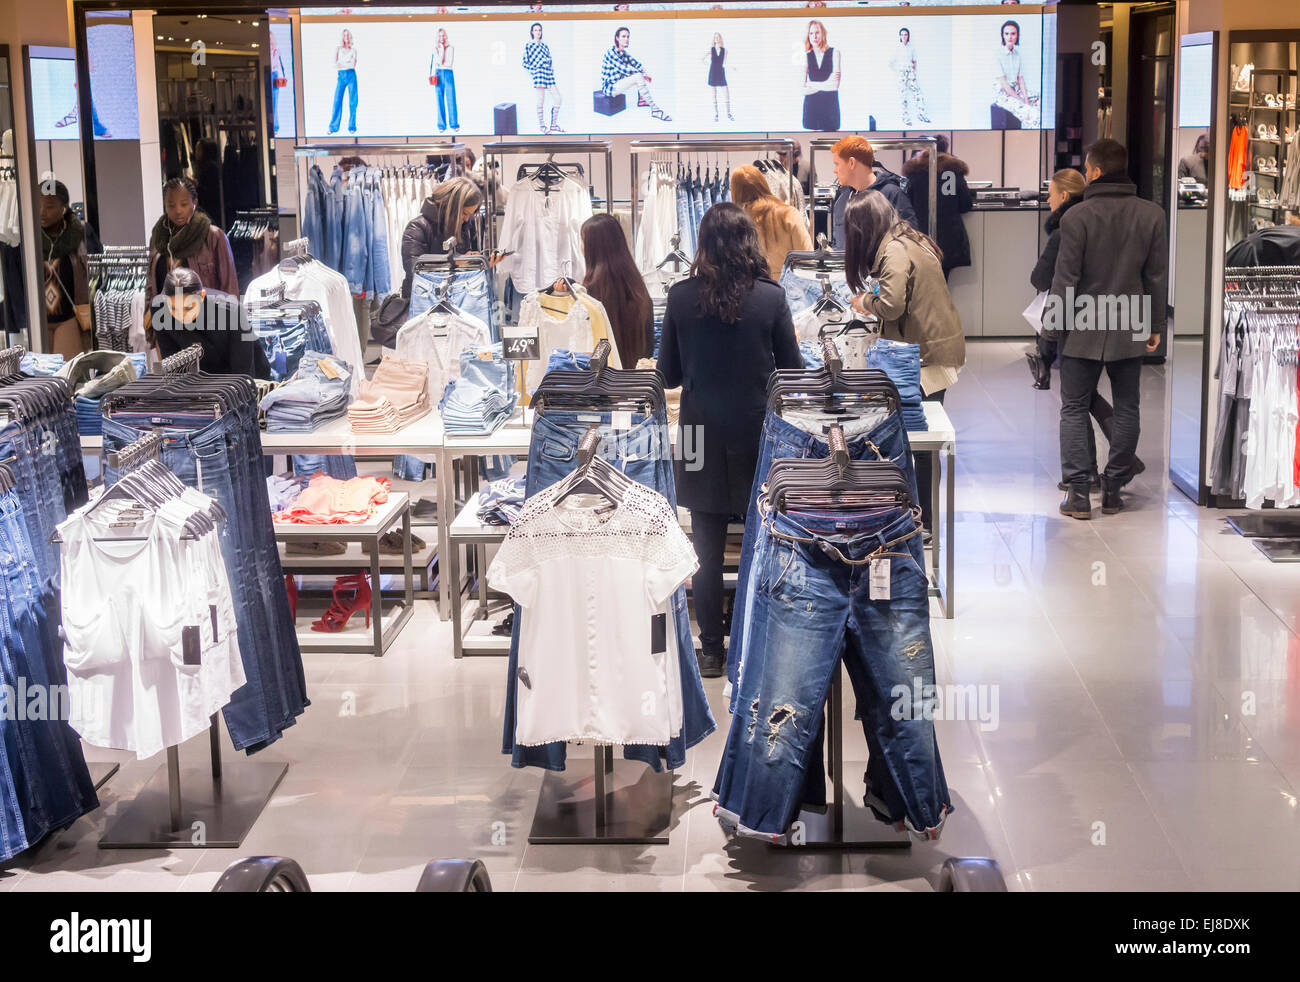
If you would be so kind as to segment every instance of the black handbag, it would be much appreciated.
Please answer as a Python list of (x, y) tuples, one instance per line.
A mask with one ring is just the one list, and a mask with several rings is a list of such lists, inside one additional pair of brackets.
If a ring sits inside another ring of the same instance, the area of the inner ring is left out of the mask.
[(393, 347), (399, 330), (408, 321), (409, 305), (409, 298), (405, 298), (398, 294), (392, 294), (384, 299), (371, 322), (371, 339), (383, 347)]

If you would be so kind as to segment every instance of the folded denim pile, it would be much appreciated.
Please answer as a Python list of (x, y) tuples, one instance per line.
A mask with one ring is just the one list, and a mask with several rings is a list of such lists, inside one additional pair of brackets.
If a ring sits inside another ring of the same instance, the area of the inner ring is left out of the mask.
[(492, 483), (481, 493), (477, 516), (480, 522), (489, 525), (503, 526), (513, 524), (521, 513), (524, 503), (526, 491), (526, 476), (506, 478)]
[(100, 435), (102, 431), (100, 400), (107, 394), (144, 374), (146, 370), (146, 356), (106, 350), (81, 353), (60, 367), (57, 374), (67, 380), (73, 388), (79, 435)]
[(331, 356), (310, 350), (302, 355), (296, 372), (282, 384), (263, 397), (259, 405), (266, 415), (266, 430), (273, 433), (299, 433), (312, 432), (323, 424), (341, 417), (347, 412), (351, 387), (351, 367)]
[(503, 359), (500, 343), (487, 347), (466, 350), (460, 354), (461, 374), (447, 389), (440, 404), (445, 433), (450, 436), (481, 436), (491, 434), (511, 417), (517, 404), (513, 363)]
[(267, 476), (267, 487), (272, 513), (290, 508), (306, 487), (308, 482), (306, 478), (293, 475), (284, 476), (278, 475)]
[(62, 355), (57, 353), (41, 353), (27, 352), (20, 361), (20, 371), (24, 374), (32, 376), (49, 376), (57, 374), (64, 364), (64, 359)]
[(423, 361), (405, 359), (386, 352), (372, 379), (361, 383), (359, 396), (347, 410), (353, 433), (392, 433), (431, 412), (430, 394), (428, 388), (428, 364)]

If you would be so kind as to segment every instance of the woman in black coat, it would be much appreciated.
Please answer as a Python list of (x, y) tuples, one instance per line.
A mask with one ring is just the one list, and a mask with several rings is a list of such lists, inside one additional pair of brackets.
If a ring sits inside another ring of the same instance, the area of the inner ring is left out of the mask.
[[(682, 387), (680, 425), (691, 438), (682, 442), (683, 458), (677, 461), (676, 487), (679, 504), (691, 510), (694, 546), (702, 567), (692, 580), (702, 651), (700, 665), (703, 677), (721, 677), (725, 670), (722, 605), (722, 565), (727, 526), (732, 516), (745, 516), (755, 474), (766, 407), (766, 387), (773, 370), (803, 368), (790, 310), (783, 289), (767, 277), (768, 267), (754, 224), (740, 207), (728, 201), (711, 207), (700, 224), (696, 256), (690, 277), (673, 286), (668, 295), (658, 367), (668, 388)], [(695, 459), (686, 459), (685, 450), (696, 449)]]
[[(941, 134), (936, 137), (938, 156), (936, 164), (936, 191), (937, 213), (935, 239), (942, 253), (942, 268), (946, 280), (952, 269), (969, 266), (972, 262), (969, 240), (962, 216), (973, 209), (974, 197), (967, 183), (969, 168), (965, 162), (950, 155), (948, 138)], [(929, 235), (929, 151), (924, 151), (905, 163), (902, 174), (907, 178), (907, 192), (917, 217), (916, 228)], [(946, 194), (944, 189), (950, 189), (952, 193)]]

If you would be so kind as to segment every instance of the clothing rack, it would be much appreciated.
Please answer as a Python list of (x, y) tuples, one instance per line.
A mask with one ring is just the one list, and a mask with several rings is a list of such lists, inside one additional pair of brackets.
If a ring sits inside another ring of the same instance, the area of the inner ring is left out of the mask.
[[(874, 153), (878, 155), (882, 150), (919, 151), (929, 151), (928, 186), (929, 229), (928, 234), (932, 239), (937, 237), (937, 140), (932, 137), (900, 138), (876, 138), (870, 134), (868, 138)], [(816, 188), (816, 156), (819, 151), (830, 152), (838, 141), (830, 138), (821, 138), (810, 141), (809, 152), (810, 187)]]
[(160, 367), (160, 374), (197, 374), (202, 354), (202, 347), (198, 344), (192, 344), (186, 348), (164, 359)]
[(21, 361), (27, 352), (23, 346), (19, 345), (0, 350), (0, 378), (17, 374), (20, 370)]
[[(546, 771), (528, 839), (530, 844), (561, 844), (586, 845), (667, 844), (671, 817), (673, 772), (643, 772), (644, 765), (636, 761), (615, 760), (611, 744), (594, 744), (593, 774), (588, 791), (588, 780), (568, 778), (561, 772)], [(578, 470), (589, 466), (601, 443), (601, 427), (594, 425), (586, 430), (575, 452)], [(604, 340), (592, 357), (601, 359), (592, 368), (597, 374), (604, 369), (609, 345)]]
[(795, 144), (792, 138), (754, 140), (682, 140), (672, 141), (650, 140), (635, 140), (630, 143), (631, 199), (632, 233), (634, 242), (639, 214), (639, 156), (643, 154), (667, 153), (676, 154), (678, 164), (682, 162), (683, 155), (702, 154), (716, 154), (721, 155), (757, 153), (775, 153), (783, 156), (790, 182), (790, 200), (794, 198), (795, 179), (792, 166)]
[[(614, 190), (612, 142), (607, 140), (597, 141), (551, 142), (545, 141), (485, 143), (483, 148), (484, 170), (486, 175), (494, 166), (500, 168), (500, 158), (512, 155), (546, 155), (549, 163), (556, 156), (603, 154), (605, 159), (606, 189), (605, 210), (612, 215)], [(487, 252), (493, 251), (497, 245), (496, 221), (497, 196), (495, 182), (489, 179), (486, 183), (487, 212), (486, 235)]]
[[(209, 730), (211, 786), (198, 789), (187, 813), (181, 794), (181, 769), (177, 745), (166, 748), (166, 764), (156, 772), (131, 803), (109, 822), (98, 848), (234, 848), (240, 845), (287, 771), (286, 764), (239, 761), (231, 774), (226, 774), (220, 751), (219, 714), (212, 714)], [(147, 461), (160, 459), (163, 437), (156, 428), (106, 458), (109, 465), (121, 473), (133, 470)], [(174, 359), (181, 359), (179, 372), (184, 372), (191, 359), (197, 367), (198, 345), (193, 345), (163, 361), (163, 373)], [(187, 785), (199, 775), (199, 768), (186, 771)], [(166, 793), (166, 821), (162, 819), (161, 799)]]

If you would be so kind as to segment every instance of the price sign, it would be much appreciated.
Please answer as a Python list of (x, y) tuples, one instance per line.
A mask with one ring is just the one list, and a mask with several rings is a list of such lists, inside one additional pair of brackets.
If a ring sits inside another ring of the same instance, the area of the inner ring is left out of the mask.
[(503, 328), (503, 356), (506, 360), (527, 361), (540, 359), (540, 343), (536, 330), (516, 325), (508, 325)]

